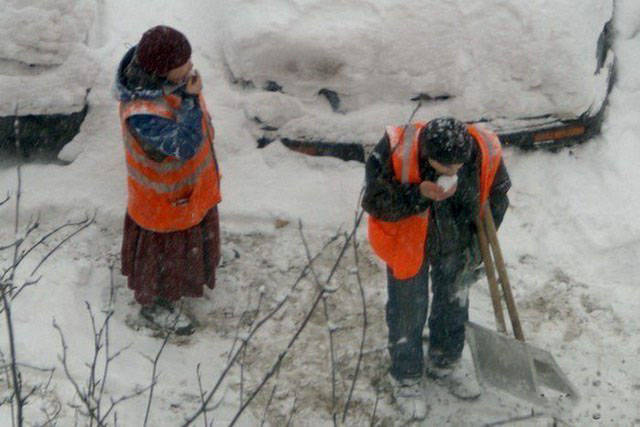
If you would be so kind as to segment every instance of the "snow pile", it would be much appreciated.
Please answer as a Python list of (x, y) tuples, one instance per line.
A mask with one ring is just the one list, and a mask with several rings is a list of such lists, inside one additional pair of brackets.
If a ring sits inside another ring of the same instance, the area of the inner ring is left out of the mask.
[(95, 74), (96, 66), (86, 45), (94, 20), (96, 7), (95, 0), (0, 0), (0, 91), (3, 95), (0, 105), (0, 115), (8, 115), (13, 113), (17, 101), (19, 114), (47, 114), (76, 112), (83, 108), (87, 90), (91, 85)]
[(0, 36), (4, 42), (0, 46), (0, 58), (38, 65), (60, 65), (68, 58), (75, 44), (85, 42), (93, 21), (95, 4), (95, 0), (1, 0), (0, 5)]
[[(409, 100), (420, 94), (449, 99), (427, 103), (417, 117), (431, 118), (436, 115), (451, 114), (466, 120), (503, 117), (518, 118), (553, 113), (561, 117), (576, 117), (594, 104), (596, 113), (606, 91), (606, 79), (594, 73), (598, 68), (596, 46), (602, 29), (612, 15), (612, 2), (596, 0), (563, 2), (536, 1), (526, 2), (487, 2), (483, 0), (429, 1), (364, 1), (353, 3), (334, 0), (263, 1), (259, 3), (242, 0), (226, 3), (222, 43), (225, 60), (234, 79), (251, 83), (262, 89), (272, 80), (285, 92), (268, 94), (272, 104), (289, 104), (280, 115), (290, 111), (284, 134), (316, 137), (336, 141), (369, 140), (373, 136), (366, 131), (376, 124), (371, 115), (402, 123), (412, 109)], [(248, 100), (247, 111), (270, 124), (264, 95), (256, 95), (255, 100)], [(347, 113), (346, 117), (330, 113), (329, 102), (317, 93), (324, 88), (336, 92), (340, 99), (340, 112)], [(307, 104), (308, 112), (301, 118), (299, 100)]]
[(615, 28), (620, 38), (627, 39), (635, 37), (640, 26), (640, 3), (632, 0), (617, 0), (614, 11), (615, 11)]

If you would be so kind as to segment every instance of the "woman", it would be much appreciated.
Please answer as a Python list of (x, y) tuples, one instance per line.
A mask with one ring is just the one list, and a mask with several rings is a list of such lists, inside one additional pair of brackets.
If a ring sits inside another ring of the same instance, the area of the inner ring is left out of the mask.
[(193, 320), (175, 310), (174, 303), (182, 297), (201, 297), (205, 285), (212, 289), (215, 284), (215, 270), (220, 257), (220, 236), (217, 204), (221, 201), (218, 166), (213, 148), (214, 130), (201, 92), (202, 82), (191, 61), (191, 45), (181, 32), (166, 26), (156, 26), (145, 32), (139, 43), (126, 53), (118, 68), (116, 83), (128, 174), (128, 202), (122, 248), (122, 273), (128, 277), (128, 285), (141, 307), (140, 314), (157, 328), (173, 328), (177, 334), (190, 334), (194, 332)]

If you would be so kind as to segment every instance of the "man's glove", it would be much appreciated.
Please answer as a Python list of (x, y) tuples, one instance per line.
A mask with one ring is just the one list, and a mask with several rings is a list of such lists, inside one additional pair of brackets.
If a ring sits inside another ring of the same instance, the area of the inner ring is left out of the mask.
[(464, 256), (466, 257), (465, 266), (462, 275), (462, 283), (466, 286), (470, 286), (478, 280), (479, 280), (483, 273), (482, 258), (477, 239), (473, 239), (470, 245), (465, 250)]

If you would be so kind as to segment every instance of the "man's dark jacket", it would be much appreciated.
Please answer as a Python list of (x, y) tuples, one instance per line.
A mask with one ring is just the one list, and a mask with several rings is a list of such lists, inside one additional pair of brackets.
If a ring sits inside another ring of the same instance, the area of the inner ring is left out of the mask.
[[(362, 203), (364, 210), (374, 217), (384, 221), (396, 221), (423, 212), (430, 207), (427, 247), (428, 258), (452, 255), (456, 252), (460, 253), (470, 247), (475, 238), (475, 228), (473, 219), (478, 211), (479, 189), (478, 185), (479, 167), (479, 148), (474, 144), (470, 161), (464, 164), (458, 173), (457, 191), (449, 198), (439, 202), (434, 201), (421, 195), (418, 184), (403, 184), (396, 180), (393, 170), (389, 138), (386, 133), (376, 146), (366, 162), (366, 187)], [(509, 203), (507, 192), (512, 184), (502, 159), (491, 189), (489, 199), (494, 218), (497, 226), (501, 223)], [(439, 175), (428, 163), (426, 157), (422, 152), (419, 156), (420, 179), (435, 182)]]

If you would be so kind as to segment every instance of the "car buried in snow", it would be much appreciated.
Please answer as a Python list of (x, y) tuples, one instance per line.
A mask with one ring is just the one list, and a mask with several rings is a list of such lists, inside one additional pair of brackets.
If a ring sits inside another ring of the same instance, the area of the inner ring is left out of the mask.
[(20, 156), (52, 157), (76, 135), (88, 111), (87, 97), (98, 70), (98, 65), (88, 46), (96, 12), (96, 0), (67, 0), (45, 1), (36, 0), (0, 1), (0, 133), (0, 149), (3, 153), (14, 154), (20, 146)]
[(228, 77), (241, 93), (243, 107), (260, 147), (278, 139), (292, 149), (318, 155), (333, 155), (344, 159), (363, 161), (367, 152), (381, 137), (385, 125), (406, 123), (414, 111), (413, 120), (428, 120), (436, 116), (451, 115), (471, 123), (483, 122), (499, 134), (504, 144), (530, 148), (545, 147), (556, 148), (580, 142), (598, 133), (614, 76), (615, 58), (610, 43), (613, 0), (573, 0), (564, 2), (503, 0), (417, 0), (407, 1), (373, 0), (350, 2), (331, 0), (264, 0), (259, 3), (247, 0), (236, 0), (225, 5), (221, 49)]

